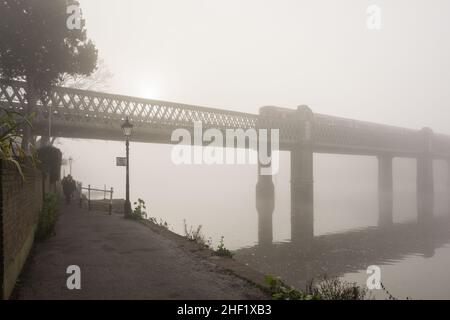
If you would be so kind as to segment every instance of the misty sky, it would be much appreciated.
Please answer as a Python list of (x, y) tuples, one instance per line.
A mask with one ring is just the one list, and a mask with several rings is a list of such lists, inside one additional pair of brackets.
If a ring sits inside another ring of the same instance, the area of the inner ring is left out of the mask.
[[(428, 1), (422, 0), (365, 1), (357, 0), (334, 1), (330, 0), (225, 0), (81, 0), (89, 35), (99, 47), (99, 53), (115, 76), (109, 91), (132, 95), (257, 113), (259, 106), (274, 105), (292, 108), (306, 103), (316, 112), (416, 128), (430, 126), (437, 132), (449, 133), (450, 104), (450, 47), (447, 40), (450, 35), (450, 2), (443, 0)], [(382, 27), (380, 31), (368, 30), (366, 9), (371, 4), (377, 4), (382, 9)]]

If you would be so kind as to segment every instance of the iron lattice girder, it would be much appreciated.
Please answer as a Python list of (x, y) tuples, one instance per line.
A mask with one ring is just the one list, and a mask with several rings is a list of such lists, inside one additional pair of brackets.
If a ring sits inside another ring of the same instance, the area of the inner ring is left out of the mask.
[[(181, 127), (192, 131), (194, 121), (201, 121), (204, 129), (213, 128), (221, 130), (232, 129), (279, 129), (280, 137), (280, 146), (285, 150), (302, 142), (305, 136), (305, 122), (311, 122), (307, 125), (314, 150), (318, 152), (328, 152), (364, 154), (390, 153), (394, 155), (414, 156), (423, 152), (424, 146), (421, 131), (319, 114), (312, 114), (311, 119), (303, 119), (296, 110), (269, 107), (269, 113), (254, 114), (168, 102), (59, 87), (55, 87), (47, 97), (38, 101), (35, 120), (36, 128), (45, 127), (51, 111), (53, 125), (58, 128), (60, 136), (107, 139), (112, 132), (120, 134), (120, 124), (127, 116), (132, 120), (139, 137), (139, 131), (150, 133), (141, 139), (152, 143), (152, 135), (165, 142), (170, 139), (170, 132)], [(12, 82), (0, 81), (0, 104), (12, 110), (23, 112), (27, 103), (26, 96), (26, 84), (22, 82)], [(450, 159), (450, 136), (434, 134), (431, 143), (433, 156)], [(81, 134), (86, 129), (93, 129), (90, 134)], [(65, 134), (65, 128), (70, 128), (70, 134)]]

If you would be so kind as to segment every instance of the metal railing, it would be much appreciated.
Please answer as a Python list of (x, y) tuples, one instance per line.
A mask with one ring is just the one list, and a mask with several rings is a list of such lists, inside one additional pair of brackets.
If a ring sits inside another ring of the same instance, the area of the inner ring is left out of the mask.
[[(48, 123), (51, 118), (53, 135), (59, 137), (89, 139), (97, 139), (123, 141), (123, 135), (119, 127), (127, 116), (133, 123), (136, 129), (131, 140), (150, 143), (173, 143), (171, 136), (174, 130), (182, 128), (192, 131), (195, 122), (201, 122), (203, 129), (214, 128), (222, 131), (228, 129), (251, 129), (255, 128), (280, 130), (280, 149), (289, 151), (296, 147), (306, 133), (310, 132), (314, 152), (362, 154), (376, 155), (382, 153), (387, 153), (397, 156), (418, 157), (428, 145), (432, 146), (428, 153), (435, 158), (450, 158), (450, 136), (436, 133), (426, 139), (426, 131), (409, 129), (321, 114), (276, 107), (263, 107), (258, 115), (221, 109), (154, 100), (60, 87), (53, 87), (46, 98), (38, 101), (35, 109), (36, 113), (33, 123), (33, 131), (35, 135), (44, 135), (48, 133)], [(27, 106), (27, 87), (25, 82), (0, 80), (0, 107), (23, 113)], [(302, 127), (307, 121), (309, 130)]]
[[(110, 215), (112, 214), (113, 200), (113, 188), (107, 189), (105, 184), (103, 189), (96, 188), (92, 188), (90, 184), (88, 187), (83, 187), (81, 184), (79, 187), (79, 204), (80, 208), (83, 208), (83, 204), (86, 203), (88, 211), (90, 211), (93, 209), (97, 209), (107, 207), (107, 210)], [(103, 199), (93, 199), (93, 193), (103, 194)], [(82, 192), (85, 191), (85, 194)]]

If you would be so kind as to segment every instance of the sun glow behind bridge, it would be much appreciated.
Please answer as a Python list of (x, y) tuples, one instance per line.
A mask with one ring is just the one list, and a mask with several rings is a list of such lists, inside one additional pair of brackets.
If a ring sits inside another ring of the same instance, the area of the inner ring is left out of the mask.
[(148, 83), (149, 82), (144, 82), (146, 83), (140, 83), (137, 88), (136, 92), (137, 96), (142, 98), (149, 99), (153, 99), (158, 100), (156, 99), (161, 99), (161, 91), (159, 87), (157, 85)]

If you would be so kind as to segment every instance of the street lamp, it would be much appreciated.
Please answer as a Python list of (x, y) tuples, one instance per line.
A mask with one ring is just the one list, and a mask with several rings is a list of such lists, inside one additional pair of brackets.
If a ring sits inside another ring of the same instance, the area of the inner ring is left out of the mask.
[(68, 159), (69, 163), (69, 171), (70, 173), (68, 174), (72, 175), (72, 166), (73, 158), (71, 157)]
[(126, 197), (124, 207), (124, 214), (127, 219), (131, 216), (131, 206), (129, 194), (129, 139), (132, 133), (133, 127), (128, 118), (128, 116), (125, 121), (122, 125), (121, 127), (123, 131), (124, 135), (126, 139)]

